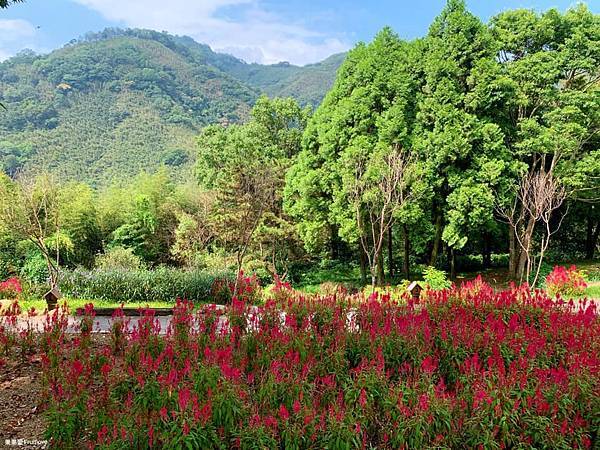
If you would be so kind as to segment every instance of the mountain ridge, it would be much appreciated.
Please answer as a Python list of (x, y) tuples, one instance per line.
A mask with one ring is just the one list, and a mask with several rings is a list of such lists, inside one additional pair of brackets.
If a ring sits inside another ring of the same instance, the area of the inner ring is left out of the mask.
[(188, 37), (150, 30), (113, 28), (89, 34), (47, 54), (39, 55), (26, 51), (0, 63), (0, 100), (7, 108), (0, 116), (0, 163), (7, 173), (13, 174), (18, 170), (51, 170), (66, 179), (101, 185), (119, 177), (136, 175), (141, 170), (152, 171), (165, 164), (176, 176), (189, 175), (195, 155), (195, 139), (200, 129), (207, 124), (243, 122), (259, 95), (295, 97), (302, 105), (317, 105), (331, 86), (344, 55), (333, 55), (322, 62), (300, 67), (284, 63), (265, 65), (245, 62), (231, 55), (214, 52), (208, 45), (199, 43)]

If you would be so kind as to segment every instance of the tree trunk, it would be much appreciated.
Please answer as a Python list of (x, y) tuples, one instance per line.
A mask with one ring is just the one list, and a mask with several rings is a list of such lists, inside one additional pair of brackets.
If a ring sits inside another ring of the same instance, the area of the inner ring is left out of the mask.
[(392, 226), (390, 225), (388, 229), (387, 245), (388, 257), (388, 265), (389, 279), (393, 279), (394, 275), (394, 271), (393, 248), (393, 235)]
[(435, 267), (437, 264), (438, 255), (440, 246), (441, 245), (443, 218), (441, 214), (436, 214), (435, 230), (435, 234), (433, 246), (429, 263), (429, 265)]
[(407, 225), (403, 224), (402, 228), (403, 232), (404, 244), (403, 267), (403, 270), (405, 279), (410, 279), (410, 263), (409, 259), (410, 253), (410, 248), (409, 231)]
[(593, 259), (600, 234), (600, 220), (597, 220), (595, 230), (594, 227), (594, 222), (592, 218), (588, 218), (588, 222), (586, 244), (586, 259)]
[(491, 267), (491, 234), (488, 232), (483, 232), (483, 250), (482, 254), (483, 268), (486, 269)]
[(383, 252), (380, 251), (378, 256), (377, 259), (377, 284), (381, 286), (384, 282), (385, 278), (384, 269), (384, 263)]
[(522, 247), (524, 247), (520, 249), (519, 261), (518, 261), (516, 277), (517, 277), (521, 283), (526, 277), (525, 281), (529, 282), (528, 276), (531, 269), (529, 266), (529, 257), (532, 250), (532, 246), (533, 234), (535, 227), (535, 222), (533, 218), (530, 218), (521, 238)]
[(456, 266), (455, 251), (453, 247), (449, 247), (448, 251), (449, 255), (450, 273), (450, 279), (455, 281), (456, 277)]
[(516, 278), (517, 274), (517, 265), (519, 257), (519, 248), (516, 239), (514, 226), (509, 225), (509, 267), (508, 267), (510, 278)]
[(242, 269), (243, 262), (245, 251), (246, 250), (240, 250), (237, 256), (236, 275), (233, 292), (232, 295), (232, 299), (237, 297), (238, 289), (239, 287), (240, 273)]
[(367, 283), (367, 265), (366, 256), (363, 247), (359, 243), (359, 248), (360, 268), (361, 284), (364, 285)]
[(600, 220), (596, 223), (596, 228), (592, 237), (592, 240), (590, 248), (590, 259), (594, 259), (594, 255), (600, 236)]
[(330, 258), (333, 260), (337, 260), (339, 256), (339, 241), (337, 232), (337, 228), (333, 225), (331, 225), (330, 228)]

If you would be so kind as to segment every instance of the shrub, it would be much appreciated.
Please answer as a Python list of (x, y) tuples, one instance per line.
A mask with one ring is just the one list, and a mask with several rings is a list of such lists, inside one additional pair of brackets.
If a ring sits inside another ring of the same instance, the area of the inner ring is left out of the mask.
[(507, 254), (492, 254), (491, 257), (491, 261), (492, 267), (504, 267), (508, 266), (509, 262), (509, 255)]
[(108, 249), (105, 253), (97, 255), (95, 262), (95, 266), (98, 268), (108, 270), (115, 269), (128, 270), (126, 269), (135, 270), (142, 268), (144, 264), (141, 258), (133, 253), (132, 249), (118, 246)]
[(447, 278), (446, 273), (431, 266), (429, 266), (424, 269), (423, 275), (423, 279), (427, 285), (428, 289), (437, 290), (450, 288), (452, 284)]
[[(260, 300), (262, 291), (258, 277), (254, 274), (251, 276), (245, 276), (242, 270), (238, 275), (237, 299), (251, 304), (255, 304)], [(235, 288), (235, 280), (219, 277), (214, 279), (210, 290), (212, 302), (219, 304), (225, 304), (230, 303), (233, 297), (233, 293)]]
[(568, 269), (563, 266), (555, 266), (553, 270), (546, 278), (546, 287), (550, 295), (554, 296), (558, 295), (571, 297), (581, 295), (585, 292), (587, 285), (584, 279), (582, 272), (578, 271), (575, 265), (571, 265)]
[(43, 255), (37, 252), (28, 256), (20, 270), (20, 276), (25, 279), (33, 283), (46, 283), (49, 277), (47, 265)]
[(342, 261), (323, 259), (318, 265), (308, 267), (306, 271), (299, 270), (297, 281), (304, 285), (320, 285), (325, 282), (340, 283), (358, 283), (360, 279), (360, 267), (354, 264)]
[(319, 294), (327, 296), (337, 294), (346, 294), (347, 290), (343, 283), (339, 283), (327, 281), (320, 284), (318, 290)]
[(213, 280), (210, 290), (210, 295), (211, 301), (217, 304), (226, 304), (230, 302), (232, 298), (232, 290), (230, 286), (231, 280), (222, 277), (218, 277)]
[(0, 283), (0, 298), (5, 299), (14, 299), (18, 297), (23, 291), (20, 280), (16, 277), (12, 277)]
[(135, 270), (103, 269), (84, 270), (80, 268), (62, 273), (60, 288), (65, 295), (78, 298), (105, 300), (118, 300), (126, 302), (174, 301), (178, 298), (185, 299), (195, 302), (212, 302), (211, 293), (211, 288), (215, 279), (222, 278), (232, 280), (231, 276), (225, 273), (220, 273), (201, 271), (187, 271), (163, 267), (152, 270), (144, 269)]

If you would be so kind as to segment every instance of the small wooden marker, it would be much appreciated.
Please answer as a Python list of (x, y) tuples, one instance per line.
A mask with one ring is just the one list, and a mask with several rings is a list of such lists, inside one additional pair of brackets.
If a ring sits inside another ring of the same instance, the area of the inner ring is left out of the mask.
[(419, 300), (421, 292), (423, 289), (422, 288), (417, 281), (414, 281), (410, 283), (410, 284), (407, 288), (407, 290), (411, 295), (414, 300)]
[(62, 296), (57, 286), (55, 286), (43, 296), (46, 301), (48, 308), (49, 311), (55, 309), (58, 301)]

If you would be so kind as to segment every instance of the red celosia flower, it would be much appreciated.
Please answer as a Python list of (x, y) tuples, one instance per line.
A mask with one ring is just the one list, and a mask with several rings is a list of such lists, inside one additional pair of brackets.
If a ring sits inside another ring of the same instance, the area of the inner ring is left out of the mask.
[(576, 266), (572, 265), (568, 269), (562, 266), (555, 266), (553, 270), (546, 278), (546, 287), (551, 295), (574, 295), (581, 294), (586, 290), (587, 286), (582, 274), (577, 270)]
[(204, 424), (205, 424), (211, 419), (212, 415), (212, 405), (211, 401), (207, 401), (200, 410), (199, 412), (199, 416), (197, 420), (199, 420)]
[(108, 376), (112, 369), (112, 366), (108, 363), (104, 363), (101, 368), (101, 372), (104, 377)]
[(97, 435), (97, 440), (99, 444), (104, 444), (105, 442), (105, 440), (108, 434), (108, 428), (105, 423), (98, 432)]
[(71, 382), (76, 383), (81, 374), (82, 374), (84, 367), (82, 363), (79, 359), (77, 359), (72, 362), (71, 367)]
[(422, 411), (427, 411), (429, 408), (429, 398), (427, 394), (425, 393), (421, 395), (420, 394), (418, 403), (419, 405), (419, 409)]
[(272, 416), (268, 415), (270, 416), (266, 416), (263, 421), (266, 427), (274, 429), (276, 429), (278, 425), (278, 423), (277, 419)]
[(437, 368), (437, 364), (435, 360), (431, 356), (427, 356), (422, 362), (421, 367), (424, 373), (429, 375), (433, 373)]
[(287, 421), (288, 420), (290, 416), (288, 411), (285, 405), (281, 404), (279, 410), (279, 416), (283, 421)]
[(358, 402), (359, 400), (359, 404), (363, 409), (367, 404), (367, 397), (366, 392), (364, 388), (362, 388), (360, 392)]
[[(427, 293), (419, 307), (410, 308), (387, 295), (374, 295), (369, 303), (363, 294), (307, 298), (295, 290), (254, 309), (243, 298), (247, 289), (241, 289), (240, 302), (221, 310), (206, 308), (190, 319), (187, 303), (178, 301), (174, 328), (163, 337), (153, 321), (144, 319), (135, 330), (123, 330), (123, 345), (117, 354), (110, 345), (83, 347), (81, 339), (67, 337), (67, 322), (49, 317), (44, 328), (41, 358), (45, 385), (50, 389), (46, 401), (58, 413), (75, 404), (85, 405), (80, 428), (72, 432), (89, 440), (81, 445), (132, 448), (140, 429), (148, 430), (148, 442), (156, 447), (168, 447), (173, 426), (180, 427), (184, 434), (205, 428), (223, 445), (239, 446), (256, 436), (276, 440), (275, 446), (285, 445), (284, 439), (307, 438), (307, 447), (317, 447), (339, 430), (358, 433), (356, 446), (408, 448), (397, 442), (410, 442), (417, 432), (421, 447), (437, 447), (484, 431), (496, 446), (585, 447), (593, 426), (593, 403), (582, 394), (597, 387), (600, 361), (596, 351), (600, 332), (596, 304), (567, 305), (550, 298), (543, 292), (517, 286), (502, 292), (491, 291), (480, 279), (466, 286)], [(25, 350), (32, 333), (26, 330), (12, 331), (18, 322), (0, 319), (0, 353), (12, 359), (14, 341)], [(504, 413), (528, 419), (507, 422), (508, 432), (500, 424)], [(542, 421), (546, 430), (534, 434), (527, 424)], [(253, 326), (247, 329), (243, 323), (248, 312), (253, 315)], [(269, 400), (279, 398), (280, 407), (269, 409)], [(234, 407), (233, 421), (226, 411), (230, 405)], [(97, 436), (89, 433), (89, 425), (100, 431)], [(284, 432), (291, 420), (294, 426), (290, 433)], [(224, 315), (232, 325), (222, 327)]]
[(159, 412), (160, 416), (163, 420), (167, 420), (168, 416), (168, 412), (166, 407), (162, 407)]
[(185, 388), (182, 388), (178, 393), (178, 402), (180, 411), (184, 411), (186, 408), (190, 399), (191, 394), (189, 389)]
[(485, 402), (486, 403), (491, 404), (492, 400), (488, 393), (482, 389), (480, 389), (476, 391), (473, 401), (473, 409), (475, 409)]

